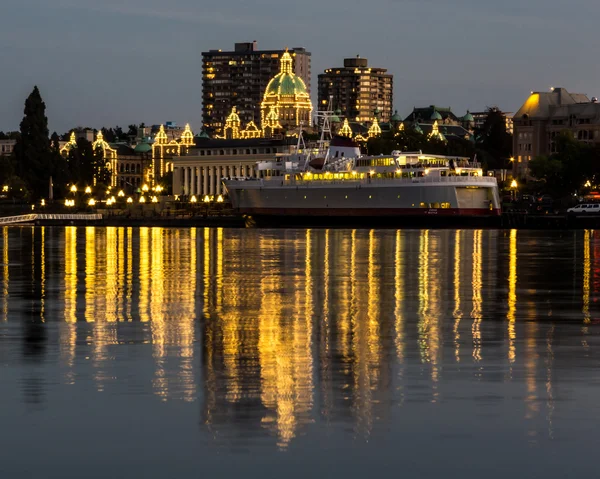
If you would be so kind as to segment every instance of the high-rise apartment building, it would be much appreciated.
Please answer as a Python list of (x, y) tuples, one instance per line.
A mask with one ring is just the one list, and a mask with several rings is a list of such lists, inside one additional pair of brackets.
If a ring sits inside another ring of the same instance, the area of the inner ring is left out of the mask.
[(324, 110), (328, 109), (330, 97), (332, 97), (332, 111), (340, 110), (342, 116), (358, 122), (367, 122), (373, 120), (374, 111), (379, 110), (379, 121), (384, 122), (389, 122), (392, 114), (393, 100), (393, 75), (387, 73), (387, 69), (368, 67), (368, 62), (366, 58), (357, 57), (344, 59), (344, 67), (327, 69), (324, 73), (318, 76), (318, 110)]
[[(236, 43), (233, 51), (212, 50), (202, 53), (203, 59), (203, 123), (205, 128), (221, 135), (227, 117), (235, 107), (243, 125), (253, 120), (260, 127), (261, 115), (261, 103), (267, 86), (272, 78), (280, 72), (280, 59), (286, 50), (258, 50), (256, 41), (248, 43)], [(288, 51), (293, 60), (292, 71), (303, 80), (310, 95), (311, 54), (303, 48), (293, 48)]]

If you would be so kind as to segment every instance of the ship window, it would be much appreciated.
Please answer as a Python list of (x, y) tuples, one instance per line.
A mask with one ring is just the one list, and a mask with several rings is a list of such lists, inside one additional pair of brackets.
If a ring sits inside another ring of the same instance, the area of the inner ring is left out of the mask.
[(306, 197), (308, 196), (304, 196), (304, 199), (308, 198)]
[(416, 205), (413, 203), (412, 206), (413, 207)]
[(432, 203), (430, 206), (433, 208), (438, 209), (436, 208), (440, 208), (440, 203), (435, 202), (437, 203)]
[(441, 208), (446, 209), (450, 208), (450, 203), (446, 202), (442, 203), (441, 204)]
[(369, 199), (372, 199), (372, 197), (373, 196), (369, 195)]
[(423, 202), (421, 202), (420, 205), (420, 207), (424, 208), (427, 207), (427, 204)]
[(345, 199), (348, 199), (348, 196), (345, 196)]

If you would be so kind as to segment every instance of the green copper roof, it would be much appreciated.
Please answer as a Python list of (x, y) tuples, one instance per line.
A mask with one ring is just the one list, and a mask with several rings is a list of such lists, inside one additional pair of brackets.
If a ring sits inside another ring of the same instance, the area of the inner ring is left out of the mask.
[(332, 115), (330, 118), (331, 123), (340, 123), (341, 121), (338, 115)]
[(210, 138), (208, 134), (207, 134), (205, 130), (201, 130), (195, 137), (195, 138), (208, 139)]
[(433, 120), (442, 120), (442, 116), (440, 114), (437, 110), (434, 110), (432, 114), (430, 119)]
[(421, 128), (418, 123), (414, 123), (413, 128), (416, 131), (420, 133), (424, 133), (423, 132)]
[(295, 96), (302, 95), (308, 97), (305, 84), (301, 78), (293, 74), (287, 73), (278, 73), (269, 83), (265, 92), (265, 96), (278, 95)]
[(472, 114), (468, 111), (467, 112), (462, 118), (463, 121), (468, 122), (474, 122), (474, 118)]
[(152, 147), (149, 143), (145, 142), (141, 142), (135, 147), (134, 151), (138, 153), (145, 153), (151, 151)]
[(398, 113), (396, 109), (393, 115), (392, 114), (391, 121), (394, 122), (401, 122), (402, 120), (402, 119)]

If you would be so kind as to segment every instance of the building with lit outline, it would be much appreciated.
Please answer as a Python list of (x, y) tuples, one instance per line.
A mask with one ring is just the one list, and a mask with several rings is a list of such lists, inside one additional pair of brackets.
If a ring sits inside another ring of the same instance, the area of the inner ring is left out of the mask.
[[(261, 102), (268, 84), (280, 71), (280, 59), (286, 50), (259, 50), (256, 41), (247, 43), (236, 43), (233, 51), (210, 50), (202, 53), (203, 70), (202, 74), (203, 104), (202, 116), (204, 128), (214, 134), (222, 136), (226, 120), (235, 105), (242, 124), (248, 124), (252, 121), (261, 129)], [(311, 89), (311, 54), (303, 48), (292, 48), (289, 52), (292, 59), (292, 70), (304, 83), (309, 96)]]

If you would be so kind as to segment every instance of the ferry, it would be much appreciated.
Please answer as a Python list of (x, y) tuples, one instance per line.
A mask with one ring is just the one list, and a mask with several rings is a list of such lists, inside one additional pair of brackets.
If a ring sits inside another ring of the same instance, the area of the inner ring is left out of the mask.
[(374, 223), (384, 218), (398, 226), (410, 219), (422, 218), (452, 220), (481, 219), (499, 219), (501, 213), (499, 192), (496, 178), (483, 175), (481, 165), (466, 158), (395, 151), (390, 155), (361, 156), (358, 147), (350, 140), (335, 137), (323, 158), (297, 155), (259, 163), (258, 168), (268, 173), (265, 178), (229, 178), (223, 182), (235, 211), (261, 222), (269, 218), (275, 222), (314, 223), (320, 218), (330, 224), (335, 218)]

